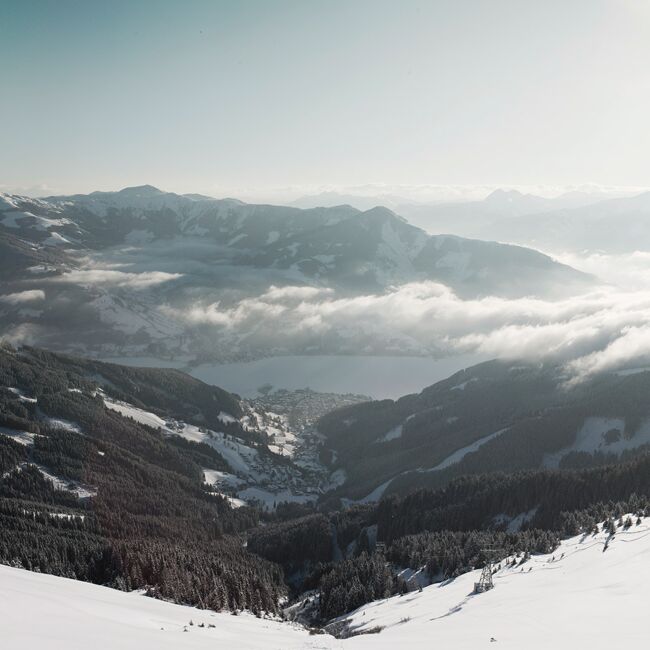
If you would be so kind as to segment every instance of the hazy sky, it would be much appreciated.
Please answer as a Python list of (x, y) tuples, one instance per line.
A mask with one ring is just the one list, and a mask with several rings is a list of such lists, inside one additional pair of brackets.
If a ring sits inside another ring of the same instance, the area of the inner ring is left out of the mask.
[(429, 0), (290, 1), (0, 0), (0, 190), (45, 186), (55, 191), (85, 191), (151, 183), (168, 190), (230, 194), (293, 187), (298, 194), (304, 188), (365, 184), (558, 185), (586, 183), (648, 186), (650, 165), (650, 4), (644, 0)]

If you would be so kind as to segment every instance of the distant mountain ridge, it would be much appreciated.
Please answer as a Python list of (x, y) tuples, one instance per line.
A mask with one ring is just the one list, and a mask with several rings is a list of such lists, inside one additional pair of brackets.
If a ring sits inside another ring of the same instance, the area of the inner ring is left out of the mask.
[[(33, 200), (22, 197), (6, 197), (1, 223), (7, 230), (47, 245), (89, 248), (98, 250), (125, 243), (145, 244), (177, 237), (201, 237), (229, 249), (234, 262), (243, 265), (291, 269), (321, 284), (334, 283), (345, 289), (382, 290), (390, 285), (426, 279), (444, 282), (457, 291), (474, 294), (544, 294), (564, 282), (583, 284), (589, 281), (587, 276), (557, 263), (537, 252), (486, 242), (428, 235), (386, 208), (376, 207), (362, 212), (349, 206), (303, 210), (279, 206), (246, 204), (232, 199), (214, 199), (163, 192), (149, 185), (120, 190)], [(525, 288), (508, 289), (496, 269), (504, 265), (510, 269), (513, 264), (525, 279)]]
[[(463, 299), (489, 296), (554, 298), (574, 295), (594, 285), (595, 279), (532, 249), (448, 235), (429, 235), (384, 206), (361, 211), (349, 206), (305, 209), (281, 206), (247, 204), (237, 200), (168, 193), (146, 184), (117, 191), (34, 199), (0, 194), (0, 246), (3, 274), (0, 296), (39, 290), (40, 304), (0, 304), (0, 333), (10, 333), (12, 339), (83, 353), (120, 354), (127, 350), (207, 351), (219, 357), (260, 356), (263, 344), (255, 331), (232, 330), (230, 339), (216, 339), (200, 324), (187, 336), (187, 323), (179, 323), (174, 314), (185, 313), (202, 304), (234, 309), (241, 300), (262, 295), (272, 287), (307, 287), (326, 291), (335, 297), (380, 294), (409, 283), (432, 282), (444, 284)], [(394, 343), (401, 336), (390, 333), (371, 344), (378, 350), (405, 346), (412, 353), (411, 342)], [(321, 341), (327, 352), (339, 353), (354, 343), (366, 348), (369, 341), (346, 341)], [(313, 341), (295, 342), (282, 350), (287, 353), (313, 350)], [(73, 323), (67, 316), (72, 309), (77, 316)]]
[(603, 251), (614, 253), (650, 250), (650, 229), (646, 226), (650, 221), (650, 191), (637, 194), (576, 191), (569, 192), (553, 198), (547, 198), (514, 190), (497, 189), (482, 200), (427, 203), (411, 201), (389, 196), (379, 197), (344, 195), (329, 193), (303, 198), (293, 203), (305, 207), (336, 205), (344, 203), (358, 207), (372, 206), (384, 197), (392, 209), (407, 218), (409, 222), (431, 233), (452, 233), (463, 237), (494, 240), (528, 246), (544, 251), (559, 252)]
[(491, 232), (499, 239), (507, 235), (509, 240), (531, 245), (547, 250), (559, 251), (566, 250), (586, 250), (619, 253), (650, 250), (650, 191), (635, 196), (608, 199), (591, 205), (555, 210), (547, 210), (529, 215), (523, 215), (516, 218), (503, 218), (478, 231), (477, 234)]

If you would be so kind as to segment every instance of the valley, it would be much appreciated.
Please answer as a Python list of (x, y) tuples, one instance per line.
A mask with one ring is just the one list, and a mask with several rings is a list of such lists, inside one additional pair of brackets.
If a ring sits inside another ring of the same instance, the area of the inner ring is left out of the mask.
[[(439, 638), (455, 634), (461, 647), (472, 647), (479, 639), (459, 633), (466, 615), (483, 633), (516, 643), (523, 631), (508, 632), (475, 598), (492, 603), (493, 593), (528, 602), (520, 587), (522, 566), (531, 587), (543, 593), (557, 557), (566, 554), (559, 568), (570, 566), (575, 551), (597, 547), (610, 555), (638, 530), (648, 512), (649, 413), (638, 396), (649, 391), (650, 374), (641, 368), (601, 375), (568, 387), (563, 365), (490, 361), (463, 369), (421, 391), (395, 399), (374, 400), (361, 394), (277, 388), (269, 383), (258, 385), (255, 396), (241, 397), (172, 368), (126, 366), (4, 344), (0, 351), (0, 562), (17, 568), (8, 577), (27, 600), (36, 597), (20, 568), (88, 582), (95, 615), (123, 626), (122, 594), (102, 592), (105, 587), (198, 607), (184, 624), (184, 607), (168, 604), (156, 615), (175, 643), (201, 644), (241, 634), (252, 649), (277, 638), (277, 647), (333, 648), (394, 643), (393, 634), (418, 637), (431, 631)], [(476, 597), (468, 596), (477, 571), (486, 561), (485, 548), (496, 548), (495, 591)], [(138, 638), (149, 639), (151, 615), (158, 605), (146, 605), (137, 616)], [(245, 628), (232, 627), (219, 611), (244, 612)], [(540, 604), (548, 621), (558, 614), (550, 601)], [(185, 561), (201, 569), (182, 570)], [(410, 615), (398, 615), (407, 601)], [(77, 639), (88, 633), (76, 627)]]
[(650, 181), (649, 111), (650, 4), (631, 0), (532, 2), (384, 0), (137, 0), (0, 0), (1, 122), (0, 167), (0, 650), (553, 650), (644, 648), (650, 575)]

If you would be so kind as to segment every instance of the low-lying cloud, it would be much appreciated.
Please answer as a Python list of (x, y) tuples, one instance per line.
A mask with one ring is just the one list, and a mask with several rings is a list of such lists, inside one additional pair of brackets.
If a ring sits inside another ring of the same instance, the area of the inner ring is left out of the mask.
[(598, 277), (623, 290), (650, 290), (650, 251), (635, 251), (630, 253), (614, 254), (603, 252), (593, 252), (580, 254), (572, 253), (562, 253), (554, 255), (559, 261), (582, 271)]
[(0, 303), (16, 306), (37, 301), (41, 301), (45, 299), (45, 291), (38, 289), (28, 290), (4, 295), (0, 295)]
[(33, 345), (40, 342), (45, 334), (42, 327), (36, 324), (30, 323), (23, 323), (0, 333), (0, 342), (16, 346), (21, 345)]
[(134, 289), (142, 289), (158, 285), (182, 277), (182, 274), (157, 271), (135, 273), (103, 268), (95, 268), (70, 271), (56, 278), (55, 282), (84, 285), (100, 285), (118, 287), (126, 287)]
[(241, 340), (254, 335), (270, 348), (288, 346), (293, 339), (317, 347), (324, 338), (333, 336), (387, 343), (413, 351), (442, 354), (471, 353), (492, 357), (564, 361), (572, 371), (580, 376), (642, 362), (650, 357), (650, 291), (622, 291), (613, 287), (605, 287), (567, 300), (551, 301), (532, 298), (508, 299), (493, 297), (466, 300), (460, 298), (444, 285), (430, 282), (403, 285), (385, 293), (352, 297), (337, 297), (331, 290), (308, 287), (273, 287), (259, 296), (244, 299), (232, 306), (223, 306), (218, 302), (185, 310), (165, 309), (166, 314), (182, 320), (191, 326), (212, 326), (222, 335)]

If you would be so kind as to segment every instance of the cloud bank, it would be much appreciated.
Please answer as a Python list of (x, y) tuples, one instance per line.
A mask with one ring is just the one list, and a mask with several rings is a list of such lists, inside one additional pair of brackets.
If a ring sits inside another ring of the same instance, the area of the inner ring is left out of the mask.
[(119, 271), (114, 269), (96, 268), (92, 269), (74, 270), (54, 279), (54, 281), (72, 284), (87, 285), (99, 285), (137, 289), (144, 289), (182, 277), (181, 273), (170, 273), (161, 271), (143, 272), (139, 273)]
[(33, 290), (28, 290), (4, 295), (0, 295), (0, 303), (8, 304), (14, 306), (36, 301), (40, 301), (45, 299), (45, 292), (42, 290), (37, 289)]
[(498, 358), (564, 361), (572, 372), (581, 376), (616, 368), (650, 359), (650, 291), (622, 291), (613, 287), (605, 287), (567, 300), (549, 301), (534, 298), (508, 299), (493, 297), (465, 300), (460, 298), (444, 285), (430, 282), (403, 285), (385, 293), (352, 297), (337, 297), (331, 290), (308, 287), (273, 287), (258, 296), (244, 299), (229, 307), (217, 302), (184, 310), (164, 308), (165, 313), (192, 326), (214, 328), (214, 334), (242, 341), (255, 335), (255, 340), (271, 349), (299, 341), (316, 347), (327, 337), (380, 341), (392, 345), (401, 343), (404, 350), (441, 354), (471, 353)]

